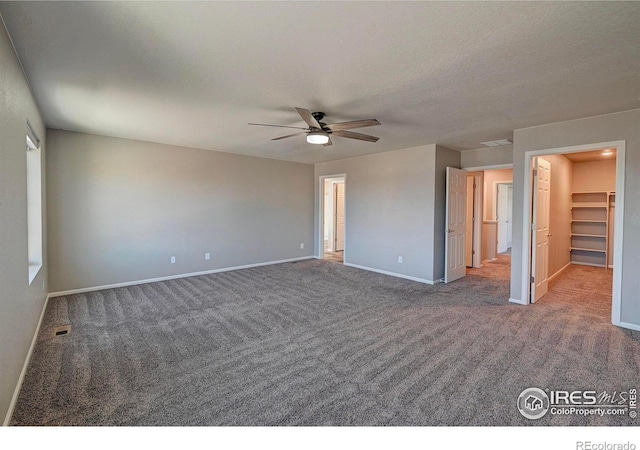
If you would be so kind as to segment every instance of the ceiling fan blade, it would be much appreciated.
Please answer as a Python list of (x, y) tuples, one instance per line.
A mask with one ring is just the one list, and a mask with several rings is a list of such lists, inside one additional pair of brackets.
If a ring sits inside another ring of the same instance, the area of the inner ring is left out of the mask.
[(361, 140), (369, 142), (376, 142), (380, 139), (377, 137), (368, 135), (349, 131), (340, 130), (338, 131), (333, 131), (332, 135), (337, 136), (353, 139)]
[(371, 126), (380, 125), (379, 121), (375, 119), (369, 119), (365, 120), (361, 120), (344, 122), (329, 124), (326, 127), (333, 131), (337, 131), (350, 129), (355, 128), (359, 128)]
[(325, 144), (322, 145), (324, 146), (331, 146), (332, 144), (332, 142), (330, 138), (329, 138), (328, 142)]
[(313, 116), (310, 111), (305, 109), (296, 107), (296, 110), (302, 118), (310, 127), (315, 128), (321, 129), (322, 128), (320, 124), (318, 122)]
[(273, 140), (278, 140), (287, 138), (303, 134), (306, 134), (306, 131), (302, 131), (304, 132), (300, 132), (287, 135), (278, 137), (276, 138), (270, 139)]
[(263, 126), (274, 127), (287, 128), (296, 129), (307, 130), (307, 128), (299, 127), (284, 126), (278, 125), (264, 124), (252, 123), (248, 123), (248, 125)]

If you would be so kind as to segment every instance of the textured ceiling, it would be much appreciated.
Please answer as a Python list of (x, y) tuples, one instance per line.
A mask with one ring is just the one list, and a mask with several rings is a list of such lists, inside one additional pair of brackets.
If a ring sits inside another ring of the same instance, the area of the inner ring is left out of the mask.
[[(637, 108), (640, 104), (640, 2), (306, 2), (1, 2), (0, 10), (49, 127), (305, 162), (318, 162), (435, 143), (461, 150), (479, 148), (482, 141), (511, 138), (513, 129)], [(379, 119), (381, 126), (355, 130), (381, 137), (374, 144), (335, 137), (333, 147), (307, 145), (303, 136), (271, 142), (288, 130), (247, 126), (248, 122), (303, 126), (295, 106), (327, 113), (326, 123), (369, 118)]]

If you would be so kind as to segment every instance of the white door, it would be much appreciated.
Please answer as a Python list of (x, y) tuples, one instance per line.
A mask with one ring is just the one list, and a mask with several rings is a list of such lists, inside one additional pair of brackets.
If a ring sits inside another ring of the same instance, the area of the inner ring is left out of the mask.
[(550, 183), (550, 178), (551, 164), (542, 158), (538, 157), (534, 159), (534, 178), (533, 216), (535, 221), (532, 227), (532, 265), (533, 279), (531, 283), (531, 302), (533, 303), (547, 293), (548, 289), (548, 270), (549, 248)]
[(466, 171), (450, 167), (447, 167), (446, 184), (446, 202), (445, 213), (446, 219), (445, 242), (445, 283), (453, 281), (466, 276), (466, 225), (467, 193), (467, 175)]
[(345, 229), (344, 225), (345, 221), (345, 183), (342, 182), (335, 185), (335, 226), (334, 230), (335, 234), (335, 242), (334, 251), (344, 251), (344, 235)]
[(496, 216), (498, 232), (497, 252), (502, 253), (506, 252), (509, 246), (508, 243), (508, 229), (509, 225), (508, 216), (508, 184), (498, 184), (497, 189)]

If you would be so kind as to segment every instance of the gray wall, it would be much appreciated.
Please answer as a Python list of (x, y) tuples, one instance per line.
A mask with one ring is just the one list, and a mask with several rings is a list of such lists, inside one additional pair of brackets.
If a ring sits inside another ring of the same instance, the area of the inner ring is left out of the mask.
[[(319, 252), (317, 245), (320, 219), (318, 201), (319, 177), (325, 175), (346, 174), (346, 215), (345, 263), (358, 265), (431, 281), (433, 276), (434, 234), (434, 200), (436, 152), (436, 145), (428, 145), (414, 148), (324, 163), (315, 164), (316, 193), (315, 198), (316, 211), (315, 230), (316, 241), (315, 252)], [(403, 256), (403, 264), (398, 263), (398, 256)]]
[(432, 280), (439, 280), (444, 278), (445, 266), (445, 244), (446, 238), (445, 234), (446, 224), (446, 169), (448, 166), (460, 168), (460, 160), (461, 156), (460, 152), (437, 145), (436, 150), (435, 177), (434, 200), (434, 234), (433, 238), (434, 246), (433, 263), (432, 265), (433, 269)]
[(636, 296), (640, 289), (640, 278), (636, 274), (640, 272), (640, 263), (637, 257), (640, 252), (640, 197), (636, 195), (640, 190), (640, 109), (626, 112), (606, 115), (518, 130), (514, 131), (514, 175), (513, 248), (511, 287), (511, 298), (521, 299), (521, 284), (522, 258), (525, 242), (522, 228), (525, 163), (525, 151), (537, 150), (621, 140), (626, 140), (625, 201), (624, 220), (623, 267), (615, 270), (622, 270), (622, 287), (621, 321), (640, 327), (640, 297)]
[[(135, 281), (313, 255), (313, 166), (276, 160), (57, 130), (48, 130), (48, 171), (50, 291), (55, 292)], [(205, 261), (204, 252), (211, 252), (211, 260)], [(170, 264), (170, 256), (176, 256), (176, 264)]]
[[(36, 105), (5, 30), (0, 21), (0, 363), (0, 421), (5, 418), (34, 334), (46, 297), (47, 290), (46, 238), (44, 242), (44, 265), (30, 287), (28, 281), (26, 159), (26, 129), (28, 120), (38, 134), (42, 144), (43, 166), (45, 158), (45, 130)], [(45, 182), (43, 174), (43, 211), (46, 205), (44, 190)]]
[(507, 146), (493, 147), (489, 147), (459, 152), (461, 153), (461, 168), (468, 168), (505, 165), (513, 163), (513, 145), (505, 145)]

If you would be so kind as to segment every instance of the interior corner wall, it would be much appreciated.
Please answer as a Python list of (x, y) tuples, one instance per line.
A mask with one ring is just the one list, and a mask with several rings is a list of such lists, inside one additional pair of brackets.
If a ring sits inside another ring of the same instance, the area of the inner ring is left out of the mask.
[(432, 278), (434, 281), (443, 279), (445, 274), (446, 208), (446, 168), (451, 167), (460, 168), (461, 152), (437, 145), (436, 144), (434, 200), (433, 218), (434, 222), (434, 233), (433, 240), (434, 244), (433, 261), (433, 273)]
[[(434, 179), (436, 159), (436, 145), (428, 145), (418, 147), (329, 162), (315, 164), (315, 208), (316, 212), (315, 229), (315, 252), (319, 255), (318, 242), (320, 218), (319, 213), (319, 177), (346, 173), (345, 190), (345, 244), (344, 263), (433, 282), (434, 226)], [(398, 263), (398, 256), (403, 256), (403, 263)]]
[[(43, 265), (33, 282), (29, 286), (28, 277), (26, 145), (27, 120), (41, 140), (41, 151), (43, 168), (46, 158), (45, 128), (36, 104), (4, 26), (0, 20), (0, 362), (0, 421), (6, 422), (13, 395), (19, 380), (48, 292), (47, 278), (46, 221), (43, 220)], [(42, 169), (43, 209), (42, 218), (46, 217), (45, 169)]]
[[(112, 285), (311, 256), (313, 245), (313, 165), (95, 135), (48, 129), (48, 199), (50, 290), (56, 292)], [(211, 253), (211, 260), (204, 260), (205, 253)], [(175, 265), (170, 263), (171, 255), (176, 257)]]
[(505, 166), (513, 163), (513, 145), (504, 145), (506, 146), (492, 147), (487, 147), (471, 150), (466, 150), (461, 152), (460, 167), (464, 169), (469, 168), (475, 168), (497, 166)]
[(511, 298), (522, 301), (522, 258), (525, 251), (526, 240), (523, 234), (523, 207), (529, 204), (524, 195), (525, 163), (525, 152), (624, 140), (626, 144), (625, 176), (624, 185), (626, 194), (623, 227), (624, 240), (619, 247), (623, 249), (622, 267), (613, 270), (621, 270), (621, 322), (640, 328), (640, 297), (636, 296), (640, 289), (640, 278), (635, 275), (640, 272), (640, 263), (636, 255), (640, 254), (640, 197), (633, 194), (640, 191), (640, 113), (640, 109), (517, 130), (514, 133), (514, 179), (513, 244), (511, 282)]
[(561, 154), (542, 156), (551, 164), (550, 181), (550, 208), (549, 235), (549, 255), (548, 276), (552, 276), (569, 264), (571, 260), (571, 213), (573, 185), (573, 172), (574, 164)]

